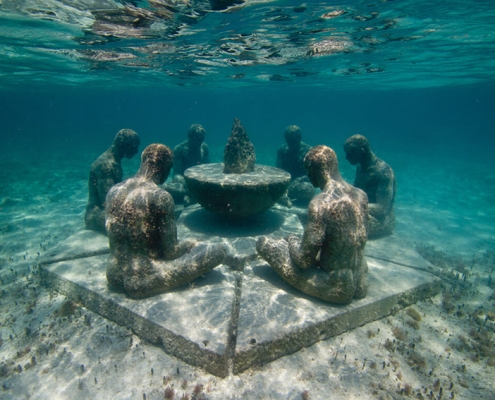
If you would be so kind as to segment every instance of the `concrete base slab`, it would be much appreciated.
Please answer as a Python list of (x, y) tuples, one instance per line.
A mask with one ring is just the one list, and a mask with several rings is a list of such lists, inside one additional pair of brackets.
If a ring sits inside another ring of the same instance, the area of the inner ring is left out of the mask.
[(439, 269), (426, 260), (418, 253), (394, 233), (394, 234), (379, 239), (367, 241), (365, 251), (365, 256), (391, 262), (408, 267), (417, 269), (436, 274)]
[(158, 345), (162, 345), (165, 351), (193, 365), (202, 367), (211, 373), (220, 376), (226, 376), (228, 371), (229, 350), (233, 345), (230, 335), (232, 328), (232, 307), (235, 302), (236, 276), (230, 272), (228, 267), (222, 266), (189, 284), (163, 294), (144, 299), (134, 300), (107, 287), (106, 266), (108, 256), (103, 255), (53, 263), (42, 266), (42, 276), (45, 282), (59, 291), (93, 311), (123, 326), (130, 328), (140, 337)]
[(64, 241), (44, 255), (41, 265), (66, 260), (70, 260), (104, 254), (109, 254), (109, 245), (107, 236), (100, 233), (82, 228), (82, 229), (76, 232)]
[(264, 261), (253, 262), (244, 272), (238, 324), (238, 333), (234, 364), (234, 372), (239, 373), (253, 365), (264, 364), (317, 342), (338, 335), (362, 325), (384, 317), (402, 308), (435, 294), (439, 288), (439, 280), (432, 275), (379, 259), (367, 258), (369, 269), (369, 290), (366, 297), (344, 306), (331, 305), (302, 293), (288, 284)]
[(263, 261), (256, 256), (255, 243), (260, 235), (283, 237), (292, 233), (302, 234), (303, 229), (297, 214), (281, 210), (273, 209), (240, 225), (231, 223), (198, 207), (189, 207), (183, 211), (177, 222), (179, 239), (194, 238), (213, 243), (222, 243), (228, 247), (228, 256), (225, 265), (218, 267), (190, 284), (151, 298), (135, 300), (109, 289), (106, 279), (106, 255), (93, 256), (94, 252), (108, 252), (108, 241), (106, 237), (89, 231), (80, 231), (56, 249), (41, 265), (42, 276), (47, 284), (103, 316), (131, 329), (140, 337), (163, 346), (166, 352), (218, 376), (224, 377), (230, 373), (239, 373), (253, 365), (264, 364), (308, 346), (318, 341), (332, 337), (390, 314), (421, 299), (434, 295), (439, 289), (440, 280), (427, 271), (433, 267), (395, 235), (368, 243), (366, 252), (369, 269), (370, 288), (367, 297), (345, 306), (335, 306), (307, 296), (287, 284)]

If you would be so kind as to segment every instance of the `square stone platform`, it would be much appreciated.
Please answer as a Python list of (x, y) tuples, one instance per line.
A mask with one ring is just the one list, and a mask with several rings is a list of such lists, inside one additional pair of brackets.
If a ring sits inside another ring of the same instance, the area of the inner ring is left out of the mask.
[(108, 288), (105, 274), (109, 240), (103, 235), (84, 230), (77, 232), (49, 254), (40, 265), (43, 279), (47, 284), (93, 311), (119, 324), (130, 328), (140, 337), (163, 347), (166, 352), (220, 377), (239, 373), (253, 365), (264, 364), (317, 342), (341, 334), (354, 328), (384, 317), (400, 309), (437, 293), (441, 286), (435, 268), (395, 235), (369, 242), (366, 248), (370, 287), (367, 297), (344, 306), (335, 306), (308, 296), (290, 286), (277, 275), (267, 263), (257, 257), (255, 247), (256, 239), (262, 235), (282, 237), (292, 233), (302, 234), (303, 228), (297, 215), (289, 210), (273, 209), (240, 225), (227, 222), (198, 207), (190, 207), (183, 212), (177, 222), (179, 240), (190, 238), (225, 244), (229, 250), (225, 264), (189, 284), (150, 298), (135, 300)]

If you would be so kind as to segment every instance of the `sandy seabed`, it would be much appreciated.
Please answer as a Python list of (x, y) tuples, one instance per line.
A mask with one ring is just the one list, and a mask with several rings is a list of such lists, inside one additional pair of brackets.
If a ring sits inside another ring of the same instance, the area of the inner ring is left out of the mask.
[[(348, 399), (401, 399), (405, 398), (440, 399), (495, 399), (495, 293), (491, 276), (495, 267), (495, 172), (489, 168), (461, 162), (445, 164), (437, 159), (409, 159), (395, 155), (380, 155), (395, 168), (398, 184), (398, 194), (396, 202), (397, 232), (430, 261), (444, 269), (444, 287), (440, 294), (388, 317), (312, 346), (263, 366), (254, 367), (240, 374), (221, 379), (164, 353), (162, 349), (141, 340), (129, 330), (109, 321), (42, 285), (37, 272), (37, 264), (44, 254), (81, 227), (87, 196), (87, 176), (89, 165), (98, 154), (29, 157), (19, 154), (0, 160), (0, 363), (0, 397), (4, 399)], [(136, 170), (138, 160), (123, 160), (127, 176)], [(352, 180), (352, 168), (341, 165), (344, 175)]]

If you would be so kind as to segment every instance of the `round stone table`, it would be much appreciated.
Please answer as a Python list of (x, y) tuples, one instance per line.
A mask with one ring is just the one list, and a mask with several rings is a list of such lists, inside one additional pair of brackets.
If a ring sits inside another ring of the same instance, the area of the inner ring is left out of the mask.
[(255, 165), (253, 172), (238, 174), (223, 174), (223, 163), (213, 163), (200, 165), (189, 168), (184, 172), (184, 177), (190, 193), (204, 208), (220, 215), (232, 217), (247, 217), (261, 213), (267, 210), (276, 203), (279, 198), (285, 193), (290, 183), (290, 174), (281, 169), (263, 165)]

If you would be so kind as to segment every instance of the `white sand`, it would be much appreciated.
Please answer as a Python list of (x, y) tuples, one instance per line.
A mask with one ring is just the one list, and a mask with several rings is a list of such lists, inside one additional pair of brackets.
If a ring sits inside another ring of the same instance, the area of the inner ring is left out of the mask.
[[(492, 201), (494, 176), (487, 171), (466, 169), (463, 165), (433, 168), (428, 162), (404, 165), (396, 169), (399, 191), (397, 202), (398, 232), (412, 243), (425, 243), (465, 261), (468, 274), (467, 280), (444, 282), (447, 299), (453, 308), (449, 313), (443, 305), (444, 293), (382, 320), (374, 322), (261, 367), (250, 369), (239, 375), (220, 379), (166, 354), (158, 347), (143, 342), (129, 331), (77, 305), (72, 316), (60, 317), (59, 311), (66, 298), (41, 285), (32, 267), (36, 265), (38, 256), (62, 241), (81, 225), (86, 198), (87, 162), (70, 160), (70, 167), (62, 160), (55, 160), (55, 173), (49, 172), (41, 161), (39, 170), (24, 174), (22, 164), (4, 166), (0, 221), (1, 243), (0, 257), (1, 297), (0, 395), (1, 399), (164, 399), (166, 388), (174, 388), (175, 399), (187, 398), (228, 399), (281, 399), (426, 398), (495, 399), (494, 366), (494, 299), (489, 299), (493, 292), (486, 284), (495, 262), (495, 206)], [(408, 309), (417, 310), (421, 316), (418, 326), (412, 327)], [(470, 191), (462, 191), (469, 183)]]

